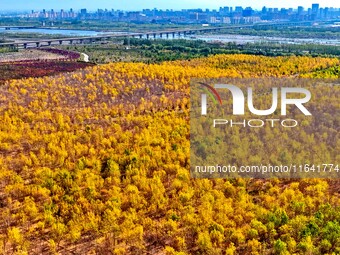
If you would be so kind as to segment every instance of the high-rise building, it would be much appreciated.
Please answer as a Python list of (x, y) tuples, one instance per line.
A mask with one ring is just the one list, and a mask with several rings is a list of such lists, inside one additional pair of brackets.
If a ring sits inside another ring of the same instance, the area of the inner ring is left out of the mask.
[(309, 7), (307, 12), (310, 17), (312, 14), (312, 9), (310, 8)]
[(319, 9), (319, 4), (312, 4), (312, 12), (313, 14), (317, 14)]
[(235, 12), (240, 13), (242, 13), (243, 9), (243, 7), (241, 6), (236, 6), (235, 8)]
[(327, 6), (324, 11), (325, 17), (326, 19), (329, 18), (329, 9)]
[(242, 16), (247, 17), (248, 17), (252, 16), (253, 12), (252, 8), (250, 7), (246, 7), (245, 10), (242, 11)]
[(319, 18), (319, 4), (312, 4), (312, 12), (311, 16), (312, 20), (314, 20), (318, 18)]

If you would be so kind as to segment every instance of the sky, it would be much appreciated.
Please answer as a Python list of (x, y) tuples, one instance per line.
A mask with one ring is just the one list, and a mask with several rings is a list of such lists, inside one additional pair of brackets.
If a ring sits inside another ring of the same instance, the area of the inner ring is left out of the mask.
[(58, 10), (63, 9), (67, 10), (71, 8), (78, 10), (82, 8), (86, 8), (89, 10), (95, 10), (99, 8), (106, 9), (135, 10), (158, 8), (161, 9), (172, 9), (177, 10), (191, 8), (203, 8), (216, 9), (222, 6), (241, 6), (246, 7), (250, 6), (254, 9), (262, 9), (263, 6), (276, 8), (285, 8), (290, 7), (295, 8), (299, 5), (303, 6), (306, 8), (311, 7), (312, 3), (319, 3), (321, 7), (333, 7), (340, 8), (340, 1), (336, 0), (287, 0), (283, 1), (273, 0), (240, 0), (236, 1), (226, 0), (178, 0), (180, 1), (172, 0), (47, 0), (0, 0), (0, 11), (11, 10), (34, 10), (51, 9)]

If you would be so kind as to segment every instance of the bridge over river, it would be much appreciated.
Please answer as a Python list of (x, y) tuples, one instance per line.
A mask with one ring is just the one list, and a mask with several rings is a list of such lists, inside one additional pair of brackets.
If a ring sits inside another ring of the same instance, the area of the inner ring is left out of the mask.
[[(73, 44), (79, 44), (92, 43), (97, 41), (106, 40), (113, 38), (124, 38), (128, 37), (137, 38), (170, 38), (175, 38), (176, 35), (180, 36), (183, 35), (183, 36), (192, 35), (197, 33), (214, 32), (222, 30), (244, 28), (258, 26), (269, 26), (273, 25), (277, 26), (296, 25), (302, 25), (303, 22), (285, 22), (281, 23), (273, 22), (269, 22), (265, 23), (261, 23), (245, 25), (235, 25), (219, 27), (205, 27), (193, 29), (172, 30), (154, 31), (145, 32), (129, 33), (117, 33), (101, 35), (80, 37), (74, 37), (54, 39), (46, 39), (27, 41), (0, 43), (0, 47), (27, 48), (36, 48), (50, 46), (54, 45)], [(19, 27), (0, 27), (1, 28), (9, 29), (14, 28), (20, 29), (29, 28), (29, 27)]]
[(135, 38), (148, 38), (146, 39), (155, 38), (174, 38), (177, 36), (188, 36), (196, 34), (196, 33), (213, 32), (219, 31), (223, 29), (232, 28), (249, 27), (253, 25), (242, 25), (244, 26), (220, 27), (204, 27), (196, 29), (171, 30), (155, 31), (143, 32), (131, 33), (109, 34), (93, 36), (72, 37), (55, 39), (48, 39), (20, 41), (14, 42), (0, 43), (0, 47), (26, 48), (36, 48), (50, 46), (54, 45), (73, 44), (80, 44), (91, 43), (99, 41), (106, 40), (114, 38), (128, 38), (126, 37)]

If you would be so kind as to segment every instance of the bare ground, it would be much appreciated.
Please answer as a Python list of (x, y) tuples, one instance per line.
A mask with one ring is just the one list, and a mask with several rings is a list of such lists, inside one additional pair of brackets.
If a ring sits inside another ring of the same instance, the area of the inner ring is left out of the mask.
[(17, 52), (3, 53), (0, 54), (0, 63), (8, 62), (27, 61), (48, 60), (57, 60), (66, 59), (66, 57), (60, 55), (42, 51), (33, 49), (28, 49), (30, 50), (25, 50)]

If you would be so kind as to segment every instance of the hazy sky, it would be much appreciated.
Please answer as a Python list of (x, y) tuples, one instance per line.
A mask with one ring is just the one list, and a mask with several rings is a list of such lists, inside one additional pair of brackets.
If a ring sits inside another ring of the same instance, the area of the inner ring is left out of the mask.
[(95, 10), (99, 8), (130, 10), (140, 10), (146, 8), (176, 9), (191, 8), (208, 8), (213, 9), (222, 6), (241, 6), (245, 7), (250, 6), (256, 9), (260, 9), (264, 6), (271, 7), (291, 7), (295, 8), (299, 5), (306, 7), (310, 7), (312, 3), (320, 3), (320, 7), (333, 7), (340, 8), (340, 1), (336, 0), (288, 0), (282, 1), (274, 0), (240, 0), (236, 1), (226, 0), (178, 0), (180, 1), (172, 0), (91, 0), (43, 0), (0, 0), (0, 11), (7, 10), (33, 10), (50, 9), (52, 8), (56, 10), (73, 8), (74, 9), (86, 8), (90, 10)]

